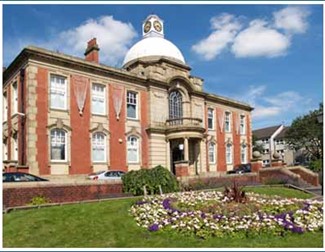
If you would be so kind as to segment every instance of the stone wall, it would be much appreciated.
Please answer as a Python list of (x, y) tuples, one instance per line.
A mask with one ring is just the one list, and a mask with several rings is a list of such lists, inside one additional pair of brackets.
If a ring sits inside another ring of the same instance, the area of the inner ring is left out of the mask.
[(3, 208), (22, 206), (26, 205), (31, 202), (32, 199), (38, 196), (42, 196), (49, 200), (52, 203), (75, 202), (77, 201), (92, 200), (115, 197), (123, 196), (122, 189), (122, 183), (119, 181), (115, 182), (105, 181), (84, 181), (86, 182), (63, 183), (42, 182), (14, 183), (3, 183)]

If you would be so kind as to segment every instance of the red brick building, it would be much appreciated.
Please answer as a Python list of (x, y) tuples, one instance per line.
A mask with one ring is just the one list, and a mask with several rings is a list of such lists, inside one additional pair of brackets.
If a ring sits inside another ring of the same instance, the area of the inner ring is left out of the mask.
[(181, 52), (174, 44), (164, 38), (164, 28), (162, 20), (151, 14), (143, 24), (143, 38), (130, 49), (121, 68), (114, 68), (99, 63), (100, 53), (96, 39), (90, 40), (85, 50), (85, 59), (79, 58), (35, 47), (26, 47), (14, 60), (3, 73), (3, 165), (5, 169), (19, 169), (42, 175), (49, 174), (82, 174), (105, 169), (133, 170), (161, 165), (175, 173), (175, 162), (185, 169), (184, 174), (223, 173), (238, 164), (250, 162), (251, 156), (251, 112), (253, 108), (247, 104), (203, 91), (203, 79), (191, 75), (191, 68), (187, 65)]

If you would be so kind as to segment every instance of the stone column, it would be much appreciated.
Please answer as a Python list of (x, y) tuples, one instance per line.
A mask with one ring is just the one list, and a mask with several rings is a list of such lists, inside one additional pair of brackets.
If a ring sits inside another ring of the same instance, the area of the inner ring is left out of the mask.
[(184, 138), (184, 159), (185, 161), (189, 161), (189, 149), (188, 142), (188, 138), (186, 138), (188, 137)]
[(252, 172), (256, 172), (258, 173), (260, 169), (262, 169), (263, 164), (260, 152), (256, 151), (254, 151), (253, 154), (253, 159), (251, 161), (251, 170)]
[(168, 140), (166, 140), (166, 168), (171, 171), (170, 162), (170, 141)]

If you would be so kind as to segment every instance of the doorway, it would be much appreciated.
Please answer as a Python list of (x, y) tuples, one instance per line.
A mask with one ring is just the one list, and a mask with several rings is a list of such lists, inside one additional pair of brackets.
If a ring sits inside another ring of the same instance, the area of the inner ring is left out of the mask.
[(175, 166), (175, 162), (179, 161), (184, 160), (184, 143), (183, 139), (175, 139), (170, 141), (170, 152), (171, 150), (170, 157), (170, 164), (171, 170), (174, 175), (176, 174)]

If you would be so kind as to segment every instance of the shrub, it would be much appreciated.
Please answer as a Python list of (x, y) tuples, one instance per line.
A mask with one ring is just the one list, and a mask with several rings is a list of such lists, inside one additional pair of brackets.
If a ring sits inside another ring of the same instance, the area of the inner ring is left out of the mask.
[(35, 198), (34, 196), (28, 205), (39, 205), (51, 203), (49, 202), (51, 201), (44, 196), (36, 196)]
[(312, 161), (311, 161), (309, 165), (309, 169), (315, 172), (317, 172), (321, 171), (322, 167), (322, 160), (320, 159)]
[(178, 191), (179, 187), (178, 182), (175, 176), (169, 171), (165, 168), (159, 165), (151, 169), (143, 169), (136, 171), (131, 171), (126, 174), (122, 177), (123, 187), (123, 191), (128, 193), (132, 193), (134, 195), (140, 195), (144, 194), (143, 190), (143, 186), (146, 186), (148, 193), (153, 194), (159, 193), (159, 184), (161, 187), (163, 192), (165, 193)]

